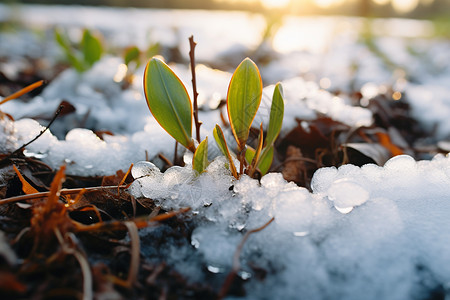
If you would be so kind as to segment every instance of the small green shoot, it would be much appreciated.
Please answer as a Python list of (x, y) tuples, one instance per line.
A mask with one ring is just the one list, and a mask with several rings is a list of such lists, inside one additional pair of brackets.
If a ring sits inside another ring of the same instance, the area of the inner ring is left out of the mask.
[[(256, 150), (246, 145), (251, 127), (262, 98), (262, 80), (256, 64), (247, 57), (241, 63), (234, 72), (228, 88), (227, 102), (228, 114), (232, 132), (237, 144), (237, 157), (240, 162), (239, 174), (233, 161), (234, 156), (229, 149), (222, 130), (217, 124), (212, 132), (218, 147), (228, 160), (231, 173), (237, 179), (244, 173), (252, 177), (258, 171), (263, 175), (268, 172), (274, 156), (274, 143), (279, 134), (281, 129), (284, 111), (282, 88), (280, 82), (275, 86), (266, 138), (264, 139), (263, 125), (261, 123), (258, 145)], [(153, 115), (160, 125), (176, 140), (182, 145), (194, 153), (193, 160), (193, 167), (199, 174), (203, 172), (209, 163), (207, 157), (207, 139), (203, 140), (196, 148), (192, 137), (193, 107), (189, 96), (183, 83), (167, 65), (158, 58), (152, 58), (147, 65), (144, 76), (144, 90), (148, 105)], [(130, 61), (137, 55), (134, 49), (129, 55), (128, 61)], [(191, 53), (191, 63), (193, 58)]]
[(89, 67), (92, 67), (96, 62), (100, 60), (101, 57), (103, 52), (103, 48), (100, 39), (96, 37), (87, 29), (83, 30), (83, 34), (81, 42), (81, 51), (82, 51), (85, 64)]
[(157, 58), (152, 58), (147, 65), (144, 75), (144, 90), (148, 106), (151, 112), (160, 125), (176, 140), (182, 145), (191, 151), (195, 152), (194, 142), (191, 136), (192, 132), (192, 115), (193, 113), (191, 101), (185, 87), (181, 81), (169, 67), (161, 60)]
[(262, 95), (262, 83), (259, 71), (255, 63), (247, 57), (240, 64), (235, 71), (229, 85), (227, 97), (227, 103), (228, 115), (232, 131), (238, 144), (238, 152), (242, 151), (245, 147), (248, 137), (250, 128), (260, 104)]
[(194, 153), (193, 160), (192, 165), (193, 163), (193, 169), (197, 171), (200, 175), (205, 170), (209, 163), (208, 158), (208, 138), (206, 137), (198, 146)]
[(258, 142), (258, 146), (252, 159), (250, 167), (248, 169), (248, 175), (252, 178), (257, 168), (259, 161), (262, 149), (263, 149), (263, 126), (261, 122), (260, 127), (260, 132)]
[(283, 92), (282, 88), (281, 83), (277, 83), (275, 87), (272, 99), (271, 109), (265, 144), (266, 147), (273, 145), (279, 134), (281, 130), (284, 113), (284, 107)]
[(103, 47), (100, 38), (92, 34), (88, 29), (84, 29), (81, 41), (78, 45), (73, 45), (67, 36), (62, 30), (56, 29), (55, 32), (55, 39), (63, 51), (65, 55), (66, 59), (77, 71), (81, 73), (86, 71), (92, 67), (101, 57), (103, 53)]
[[(259, 169), (262, 175), (265, 175), (268, 171), (273, 160), (274, 150), (274, 143), (279, 134), (281, 130), (284, 113), (284, 104), (282, 87), (280, 83), (277, 83), (275, 87), (272, 99), (272, 103), (271, 107), (269, 123), (263, 149), (255, 168)], [(248, 147), (245, 156), (248, 163), (254, 161), (255, 149)]]
[(238, 178), (238, 176), (236, 168), (234, 164), (233, 159), (229, 150), (222, 130), (219, 125), (216, 124), (216, 125), (213, 131), (213, 135), (218, 146), (220, 150), (225, 156), (229, 161), (229, 164), (230, 170), (232, 174), (235, 178)]
[(134, 62), (137, 65), (135, 66), (139, 66), (140, 64), (140, 58), (141, 52), (137, 46), (132, 46), (126, 49), (125, 48), (124, 58), (124, 62), (127, 67), (129, 67), (130, 63)]

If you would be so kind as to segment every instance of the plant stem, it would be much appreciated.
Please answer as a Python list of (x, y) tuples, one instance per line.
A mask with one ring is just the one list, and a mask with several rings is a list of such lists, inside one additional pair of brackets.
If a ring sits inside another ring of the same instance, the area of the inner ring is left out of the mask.
[(195, 55), (194, 55), (196, 43), (194, 41), (193, 34), (189, 39), (190, 49), (189, 53), (191, 69), (192, 76), (193, 98), (193, 108), (194, 118), (196, 130), (196, 138), (199, 143), (201, 142), (200, 135), (200, 127), (202, 123), (202, 122), (199, 121), (198, 116), (198, 105), (197, 101), (198, 95), (196, 84), (195, 65)]
[(245, 154), (246, 150), (245, 145), (243, 149), (239, 151), (238, 156), (238, 160), (240, 161), (240, 165), (239, 176), (241, 176), (244, 172), (245, 156)]

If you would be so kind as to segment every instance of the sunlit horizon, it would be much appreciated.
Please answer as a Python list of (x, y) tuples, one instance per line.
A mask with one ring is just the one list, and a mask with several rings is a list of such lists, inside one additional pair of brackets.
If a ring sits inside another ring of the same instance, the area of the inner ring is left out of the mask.
[[(295, 7), (308, 6), (315, 6), (321, 9), (331, 9), (343, 5), (347, 5), (353, 3), (357, 5), (363, 1), (351, 0), (215, 0), (219, 2), (241, 3), (250, 4), (254, 3), (256, 4), (260, 4), (267, 9), (287, 9)], [(375, 5), (380, 6), (390, 5), (394, 11), (400, 14), (405, 14), (413, 11), (420, 5), (426, 6), (432, 4), (435, 0), (368, 0), (368, 4), (370, 2)]]

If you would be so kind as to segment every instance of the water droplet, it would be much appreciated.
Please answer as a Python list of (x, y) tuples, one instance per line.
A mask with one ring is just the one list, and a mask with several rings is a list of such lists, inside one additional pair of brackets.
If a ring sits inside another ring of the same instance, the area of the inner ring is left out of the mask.
[(224, 269), (223, 268), (211, 265), (208, 265), (207, 268), (208, 271), (215, 274), (222, 273), (224, 272)]
[(238, 275), (241, 279), (246, 280), (250, 279), (252, 276), (252, 274), (248, 272), (244, 271), (240, 271), (239, 273), (238, 271)]
[(328, 190), (328, 199), (334, 202), (334, 205), (338, 211), (345, 214), (350, 212), (353, 208), (353, 207), (361, 205), (366, 202), (367, 202), (370, 197), (370, 193), (366, 189), (356, 182), (352, 180), (347, 178), (343, 178), (336, 181), (332, 184)]
[(23, 154), (27, 157), (33, 157), (39, 159), (40, 159), (44, 158), (48, 156), (48, 154), (42, 153), (36, 153), (31, 151), (25, 150), (24, 149)]
[(299, 237), (304, 237), (310, 234), (309, 233), (308, 231), (302, 231), (300, 232), (293, 232), (294, 236)]
[(194, 248), (198, 249), (200, 245), (200, 243), (198, 239), (194, 238), (191, 239), (191, 244)]
[(341, 213), (343, 214), (347, 214), (351, 212), (353, 209), (353, 207), (340, 208), (340, 207), (335, 206), (336, 210), (337, 210)]

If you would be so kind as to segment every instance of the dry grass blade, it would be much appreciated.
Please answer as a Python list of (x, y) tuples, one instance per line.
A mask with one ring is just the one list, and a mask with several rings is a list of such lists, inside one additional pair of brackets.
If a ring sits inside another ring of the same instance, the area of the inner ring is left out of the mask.
[(240, 255), (244, 245), (247, 240), (250, 236), (252, 234), (263, 230), (264, 229), (273, 222), (275, 218), (273, 217), (266, 223), (262, 226), (258, 228), (249, 231), (245, 234), (237, 248), (234, 255), (232, 269), (225, 280), (225, 281), (219, 293), (218, 298), (218, 299), (222, 299), (225, 297), (229, 290), (233, 281), (237, 274), (240, 268)]
[(60, 194), (61, 186), (65, 179), (65, 167), (64, 164), (56, 174), (51, 184), (50, 190), (46, 201), (34, 204), (32, 208), (33, 214), (30, 222), (31, 224), (31, 230), (34, 236), (34, 244), (31, 253), (34, 254), (39, 254), (46, 251), (46, 246), (50, 243), (55, 232), (55, 230), (61, 231), (63, 233), (68, 232), (69, 228), (72, 227), (72, 223), (66, 213), (66, 208), (63, 204), (58, 202)]
[(1, 105), (9, 101), (17, 98), (39, 87), (43, 85), (46, 82), (43, 80), (41, 80), (29, 85), (15, 93), (3, 99), (0, 103), (0, 105)]
[[(45, 198), (50, 196), (51, 192), (38, 192), (40, 193), (12, 197), (0, 200), (0, 205), (12, 203), (27, 200), (36, 200)], [(83, 188), (67, 189), (60, 189), (60, 195), (73, 195), (81, 193), (84, 189), (84, 193), (92, 193), (110, 189), (117, 189), (119, 186), (102, 186), (98, 187)], [(119, 187), (120, 189), (124, 189), (128, 187), (124, 185)]]
[(121, 187), (130, 173), (132, 169), (133, 165), (132, 163), (129, 168), (118, 185), (117, 188), (117, 194), (120, 195), (120, 185)]
[[(86, 225), (73, 221), (76, 228), (75, 229), (76, 232), (103, 231), (128, 229), (123, 221), (111, 221)], [(139, 218), (132, 221), (137, 227), (138, 229), (146, 227), (150, 224), (154, 222), (160, 222), (171, 218), (184, 213), (188, 212), (191, 208), (184, 208), (177, 211), (170, 212), (165, 214), (162, 214), (152, 218)]]
[(124, 224), (127, 228), (129, 233), (131, 244), (131, 259), (127, 282), (128, 287), (131, 288), (137, 280), (138, 273), (139, 269), (140, 249), (140, 241), (138, 233), (138, 228), (134, 222), (128, 221), (130, 222), (124, 222)]
[(14, 164), (13, 163), (13, 168), (22, 184), (22, 191), (26, 194), (34, 194), (39, 193), (39, 191), (35, 189), (32, 185), (28, 183), (22, 175)]
[(93, 299), (93, 279), (91, 269), (88, 261), (85, 255), (80, 251), (76, 248), (76, 244), (77, 239), (73, 233), (69, 233), (65, 236), (71, 240), (71, 244), (65, 241), (61, 233), (57, 228), (54, 232), (61, 246), (64, 253), (74, 256), (79, 263), (83, 278), (83, 300), (89, 300)]

